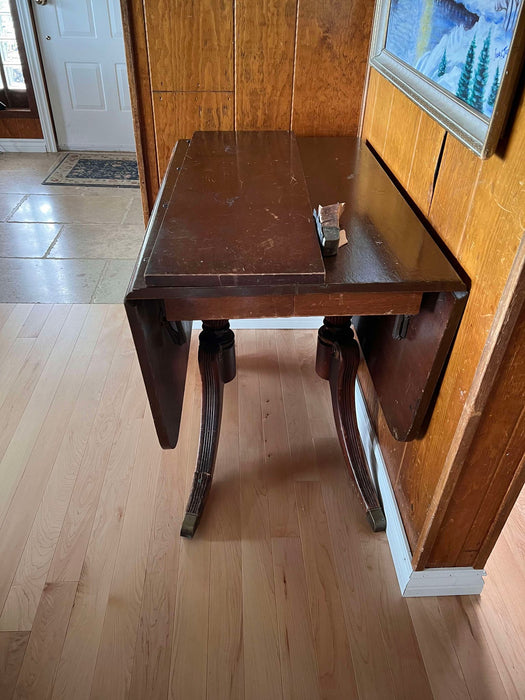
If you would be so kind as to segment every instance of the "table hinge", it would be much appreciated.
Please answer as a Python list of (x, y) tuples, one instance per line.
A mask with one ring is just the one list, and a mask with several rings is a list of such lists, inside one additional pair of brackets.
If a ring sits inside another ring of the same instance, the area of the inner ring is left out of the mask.
[(406, 337), (411, 316), (409, 315), (397, 315), (394, 322), (394, 326), (392, 332), (392, 336), (394, 340), (401, 340)]

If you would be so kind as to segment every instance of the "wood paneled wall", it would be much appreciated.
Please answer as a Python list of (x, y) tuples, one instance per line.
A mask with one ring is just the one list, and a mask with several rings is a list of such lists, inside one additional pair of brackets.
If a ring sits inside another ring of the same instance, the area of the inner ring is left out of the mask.
[(362, 375), (406, 529), (414, 553), (413, 566), (483, 566), (508, 512), (523, 483), (523, 392), (525, 369), (517, 349), (524, 325), (516, 324), (523, 301), (523, 233), (525, 218), (525, 100), (521, 97), (507, 142), (496, 155), (484, 162), (476, 157), (373, 69), (370, 78), (362, 136), (367, 139), (472, 281), (469, 299), (425, 437), (402, 446), (390, 437), (363, 369)]
[(144, 179), (149, 188), (146, 210), (150, 209), (174, 144), (178, 139), (190, 137), (198, 129), (281, 130), (293, 129), (297, 134), (314, 135), (358, 134), (374, 3), (355, 0), (173, 0), (121, 0), (128, 54), (128, 66), (133, 67), (132, 90), (137, 96), (135, 108), (136, 136)]
[(17, 139), (42, 139), (43, 137), (41, 126), (38, 118), (9, 117), (2, 117), (2, 113), (0, 113), (0, 138)]

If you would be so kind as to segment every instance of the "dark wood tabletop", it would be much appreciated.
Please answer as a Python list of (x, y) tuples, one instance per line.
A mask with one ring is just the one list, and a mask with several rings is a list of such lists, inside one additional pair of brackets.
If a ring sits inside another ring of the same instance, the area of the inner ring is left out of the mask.
[(313, 222), (310, 200), (295, 136), (288, 132), (198, 132), (192, 139), (184, 159), (176, 186), (163, 213), (163, 224), (154, 244), (145, 272), (145, 282), (151, 286), (195, 286), (212, 287), (324, 282), (325, 275), (322, 257)]
[[(292, 135), (281, 132), (197, 132), (189, 149), (187, 140), (178, 143), (147, 230), (144, 244), (127, 296), (176, 298), (223, 297), (341, 293), (458, 291), (466, 289), (464, 283), (368, 148), (353, 137), (298, 137), (299, 159)], [(327, 205), (337, 201), (347, 203), (340, 222), (350, 240), (334, 258), (324, 258), (324, 275), (311, 212), (317, 204)], [(201, 153), (205, 143), (213, 152), (222, 150), (226, 153), (217, 155), (216, 172), (227, 172), (228, 178), (213, 183), (191, 155)], [(257, 144), (263, 156), (262, 171), (253, 164), (253, 177), (249, 178), (251, 159)], [(206, 211), (201, 201), (212, 202), (216, 185), (220, 190), (217, 201)], [(250, 210), (254, 201), (257, 209), (248, 223), (240, 211)], [(241, 218), (238, 231), (231, 226), (237, 209)], [(240, 195), (241, 182), (250, 181), (246, 197)], [(291, 204), (298, 207), (295, 217), (285, 211)], [(277, 154), (285, 160), (282, 168), (273, 163)], [(261, 150), (262, 138), (272, 147)], [(212, 245), (219, 238), (225, 245)], [(302, 184), (305, 180), (308, 189), (306, 194)], [(207, 184), (204, 194), (201, 179)], [(234, 198), (230, 207), (225, 201)], [(236, 179), (237, 189), (230, 178)]]

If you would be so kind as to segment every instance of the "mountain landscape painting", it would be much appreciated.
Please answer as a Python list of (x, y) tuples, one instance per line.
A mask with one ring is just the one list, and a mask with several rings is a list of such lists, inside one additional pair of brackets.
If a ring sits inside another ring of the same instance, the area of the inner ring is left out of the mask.
[(389, 13), (385, 48), (396, 57), (486, 117), (491, 117), (505, 68), (517, 20), (524, 0), (426, 0), (391, 0)]

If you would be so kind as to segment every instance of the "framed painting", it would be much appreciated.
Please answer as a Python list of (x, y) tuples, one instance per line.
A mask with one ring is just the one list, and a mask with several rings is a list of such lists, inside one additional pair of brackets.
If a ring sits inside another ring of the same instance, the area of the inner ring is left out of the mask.
[(488, 158), (495, 150), (508, 114), (517, 80), (522, 69), (525, 45), (525, 23), (524, 0), (384, 0), (377, 0), (369, 63), (432, 116), (445, 128), (482, 158)]

